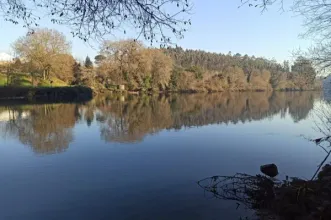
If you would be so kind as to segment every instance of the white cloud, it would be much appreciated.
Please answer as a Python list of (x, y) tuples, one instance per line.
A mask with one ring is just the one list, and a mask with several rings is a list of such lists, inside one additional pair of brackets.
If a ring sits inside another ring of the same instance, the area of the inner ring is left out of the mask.
[(9, 61), (13, 59), (14, 58), (10, 55), (6, 53), (1, 52), (3, 53), (1, 53), (0, 51), (0, 61)]

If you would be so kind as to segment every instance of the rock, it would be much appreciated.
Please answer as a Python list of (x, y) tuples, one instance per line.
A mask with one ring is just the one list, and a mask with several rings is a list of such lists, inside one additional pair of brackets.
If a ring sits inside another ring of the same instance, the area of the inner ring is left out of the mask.
[(276, 165), (274, 164), (265, 164), (267, 165), (263, 165), (260, 167), (260, 171), (264, 174), (270, 177), (274, 177), (278, 175), (278, 169)]

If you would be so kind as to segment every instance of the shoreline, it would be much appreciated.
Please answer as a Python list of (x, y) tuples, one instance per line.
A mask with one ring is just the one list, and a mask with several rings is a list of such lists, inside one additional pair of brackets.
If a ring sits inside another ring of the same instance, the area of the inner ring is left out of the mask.
[(314, 91), (319, 92), (324, 90), (322, 89), (309, 89), (305, 90), (293, 89), (286, 89), (282, 90), (234, 90), (214, 91), (206, 91), (198, 90), (200, 91), (195, 90), (191, 90), (173, 91), (169, 90), (163, 91), (139, 91), (121, 90), (123, 91), (115, 90), (105, 90), (101, 92), (96, 92), (102, 94), (109, 92), (116, 93), (120, 93), (133, 95), (148, 94), (186, 94), (209, 93), (227, 93), (232, 92), (237, 93), (254, 92), (258, 93), (269, 92), (299, 92)]
[(99, 95), (110, 93), (118, 94), (139, 95), (149, 95), (162, 94), (166, 95), (173, 94), (180, 94), (215, 93), (227, 93), (231, 92), (238, 93), (253, 92), (251, 93), (278, 92), (294, 92), (317, 91), (315, 92), (323, 91), (322, 89), (308, 90), (289, 89), (283, 90), (240, 90), (208, 91), (187, 90), (179, 91), (166, 90), (164, 91), (141, 91), (119, 90), (110, 90), (106, 89), (98, 90), (94, 90), (91, 88), (83, 86), (75, 86), (71, 87), (66, 87), (0, 87), (0, 103), (9, 102), (14, 102), (16, 101), (29, 103), (34, 102), (52, 103), (61, 102), (83, 102), (91, 100), (94, 96)]
[(0, 102), (20, 101), (33, 102), (66, 102), (85, 101), (90, 101), (93, 97), (93, 92), (91, 88), (79, 86), (73, 87), (0, 87)]

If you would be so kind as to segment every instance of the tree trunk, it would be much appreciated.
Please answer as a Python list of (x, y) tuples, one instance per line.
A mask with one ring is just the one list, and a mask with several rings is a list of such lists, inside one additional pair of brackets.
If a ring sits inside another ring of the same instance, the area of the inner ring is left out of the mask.
[(46, 70), (44, 68), (43, 73), (43, 80), (46, 80)]
[(9, 74), (11, 73), (7, 72), (7, 86), (11, 85), (10, 84), (10, 75)]
[(33, 88), (35, 85), (34, 80), (34, 76), (32, 72), (31, 75), (31, 81)]

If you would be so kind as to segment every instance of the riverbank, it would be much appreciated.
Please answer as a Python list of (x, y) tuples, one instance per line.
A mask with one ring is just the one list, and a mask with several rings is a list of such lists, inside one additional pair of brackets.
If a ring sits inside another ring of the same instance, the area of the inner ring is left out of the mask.
[[(272, 177), (265, 175), (258, 175), (254, 176), (246, 174), (238, 173), (232, 176), (215, 176), (206, 178), (198, 181), (198, 185), (206, 191), (212, 193), (217, 198), (224, 200), (230, 200), (238, 202), (238, 206), (242, 205), (249, 209), (256, 211), (256, 215), (262, 219), (307, 220), (324, 220), (331, 219), (331, 164), (326, 164), (319, 172), (320, 166), (311, 180), (307, 180), (294, 177), (290, 178), (288, 177), (284, 180), (278, 180)], [(269, 164), (269, 172), (273, 172)], [(276, 166), (276, 174), (277, 175), (278, 171)], [(326, 158), (331, 154), (329, 152)]]
[(93, 92), (94, 90), (97, 94), (101, 94), (109, 92), (118, 93), (137, 94), (135, 95), (144, 94), (186, 94), (207, 93), (218, 93), (239, 92), (265, 92), (269, 93), (276, 92), (295, 92), (316, 91), (321, 91), (323, 90), (319, 88), (311, 89), (304, 89), (306, 90), (300, 89), (292, 89), (288, 88), (290, 89), (269, 90), (264, 90), (260, 89), (254, 90), (222, 90), (218, 91), (214, 90), (167, 90), (129, 90), (109, 89), (104, 89), (98, 90), (100, 89), (94, 89)]
[(93, 92), (91, 88), (80, 86), (75, 86), (73, 87), (0, 87), (0, 102), (8, 100), (20, 100), (32, 102), (34, 101), (53, 102), (62, 102), (85, 101), (89, 101), (93, 96)]
[[(14, 102), (19, 100), (21, 104), (22, 100), (27, 103), (32, 102), (40, 102), (44, 103), (57, 102), (71, 102), (88, 101), (92, 99), (94, 95), (98, 95), (110, 93), (118, 94), (139, 95), (167, 94), (186, 94), (209, 93), (245, 92), (263, 92), (272, 93), (277, 90), (266, 90), (234, 91), (217, 91), (195, 90), (183, 90), (179, 91), (169, 90), (165, 90), (161, 91), (157, 90), (143, 91), (144, 90), (136, 91), (113, 89), (90, 88), (85, 86), (74, 86), (52, 87), (30, 87), (10, 86), (7, 87), (0, 87), (0, 102)], [(281, 92), (295, 92), (304, 91), (306, 90), (278, 90)]]

